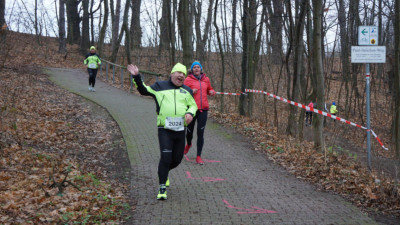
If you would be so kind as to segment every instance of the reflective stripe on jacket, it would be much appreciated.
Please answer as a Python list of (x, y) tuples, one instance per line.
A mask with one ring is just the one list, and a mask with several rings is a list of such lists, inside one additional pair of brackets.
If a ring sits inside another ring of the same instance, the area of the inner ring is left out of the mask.
[[(153, 97), (156, 103), (157, 123), (157, 127), (164, 127), (166, 117), (184, 117), (188, 113), (194, 116), (197, 110), (197, 106), (195, 101), (193, 97), (193, 93), (191, 89), (185, 85), (179, 87), (174, 85), (170, 79), (166, 81), (158, 81), (152, 85), (148, 86), (144, 84), (140, 74), (133, 77), (133, 82), (137, 88), (140, 94)], [(184, 126), (187, 126), (186, 121)]]
[(194, 98), (196, 102), (197, 106), (199, 110), (207, 110), (209, 109), (209, 105), (207, 96), (210, 90), (214, 90), (211, 85), (209, 78), (204, 73), (200, 75), (199, 79), (191, 73), (185, 78), (184, 84), (191, 88), (192, 90), (194, 89), (198, 89), (198, 91), (194, 94)]

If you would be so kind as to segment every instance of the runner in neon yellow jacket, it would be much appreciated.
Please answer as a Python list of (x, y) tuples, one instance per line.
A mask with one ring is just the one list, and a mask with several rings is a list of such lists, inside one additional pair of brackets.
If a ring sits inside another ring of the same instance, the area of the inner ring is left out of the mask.
[[(332, 104), (330, 108), (330, 114), (334, 115), (335, 117), (336, 115), (336, 114), (338, 111), (336, 105), (335, 101), (334, 103), (333, 101)], [(333, 121), (336, 122), (336, 120)]]
[(336, 114), (338, 111), (336, 105), (336, 104), (337, 103), (333, 102), (330, 108), (330, 112), (332, 115), (336, 115)]
[(172, 68), (170, 79), (165, 81), (158, 81), (150, 86), (145, 85), (139, 73), (139, 69), (134, 65), (128, 65), (127, 69), (132, 75), (134, 83), (140, 94), (150, 96), (154, 98), (156, 104), (158, 135), (161, 156), (158, 167), (159, 189), (157, 199), (162, 200), (167, 199), (167, 194), (166, 187), (170, 185), (168, 177), (169, 171), (177, 167), (181, 162), (184, 154), (186, 126), (191, 123), (198, 108), (193, 97), (193, 91), (187, 86), (184, 83), (186, 72), (186, 66), (179, 63)]
[[(133, 81), (140, 94), (153, 97), (156, 103), (157, 117), (157, 127), (164, 127), (166, 123), (165, 124), (166, 117), (180, 117), (184, 118), (186, 114), (195, 115), (198, 108), (195, 101), (193, 97), (193, 91), (187, 86), (183, 84), (179, 86), (174, 83), (172, 75), (170, 79), (166, 81), (159, 81), (150, 86), (145, 85), (142, 80), (141, 76), (138, 74), (133, 76)], [(187, 126), (186, 120), (183, 126)]]
[(84, 64), (87, 65), (88, 75), (89, 73), (89, 91), (95, 91), (94, 87), (95, 85), (96, 77), (99, 66), (100, 64), (101, 66), (101, 61), (99, 57), (96, 53), (96, 49), (94, 46), (90, 46), (90, 51), (86, 56), (84, 60)]

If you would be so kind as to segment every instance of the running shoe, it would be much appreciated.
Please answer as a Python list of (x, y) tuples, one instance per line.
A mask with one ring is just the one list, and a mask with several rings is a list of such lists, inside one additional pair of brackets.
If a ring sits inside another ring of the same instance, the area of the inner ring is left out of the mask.
[(199, 156), (197, 156), (196, 161), (197, 164), (204, 165), (204, 163), (201, 157)]
[(167, 187), (171, 186), (170, 185), (170, 182), (168, 177), (165, 185)]
[(92, 87), (90, 85), (88, 88), (89, 91), (92, 91)]
[(157, 200), (165, 200), (167, 199), (167, 195), (166, 186), (164, 185), (160, 185), (160, 188), (157, 196)]
[(191, 147), (192, 146), (187, 144), (185, 147), (184, 152), (185, 156), (186, 155)]
[(96, 91), (94, 87), (92, 87), (92, 91), (95, 92)]

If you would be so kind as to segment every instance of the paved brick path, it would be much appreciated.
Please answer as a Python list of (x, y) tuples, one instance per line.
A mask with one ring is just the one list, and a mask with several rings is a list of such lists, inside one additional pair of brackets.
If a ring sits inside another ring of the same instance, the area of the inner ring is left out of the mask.
[[(181, 165), (170, 173), (171, 185), (168, 189), (168, 201), (157, 201), (156, 196), (158, 189), (157, 167), (159, 158), (159, 150), (155, 117), (155, 105), (152, 99), (139, 97), (110, 86), (98, 80), (96, 84), (96, 92), (89, 92), (87, 88), (87, 75), (84, 71), (69, 69), (50, 69), (46, 71), (55, 83), (69, 90), (104, 106), (118, 123), (125, 139), (133, 173), (131, 184), (137, 208), (132, 217), (132, 224), (252, 224), (376, 224), (376, 222), (349, 203), (334, 194), (317, 191), (314, 186), (296, 178), (280, 167), (267, 160), (263, 155), (251, 150), (251, 146), (240, 136), (226, 130), (215, 123), (209, 120), (205, 134), (205, 143), (202, 157), (210, 161), (203, 166), (197, 165), (192, 161), (184, 159)], [(192, 147), (188, 154), (189, 160), (194, 160), (196, 148)]]

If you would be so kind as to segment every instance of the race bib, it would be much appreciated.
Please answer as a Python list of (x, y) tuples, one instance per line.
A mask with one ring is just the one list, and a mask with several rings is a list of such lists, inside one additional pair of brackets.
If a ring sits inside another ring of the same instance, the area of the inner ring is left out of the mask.
[(92, 69), (96, 69), (97, 67), (98, 66), (94, 63), (90, 63), (89, 65), (88, 63), (88, 68)]
[(183, 131), (184, 129), (184, 118), (182, 117), (166, 117), (165, 121), (165, 125), (164, 128), (167, 129), (175, 131)]

